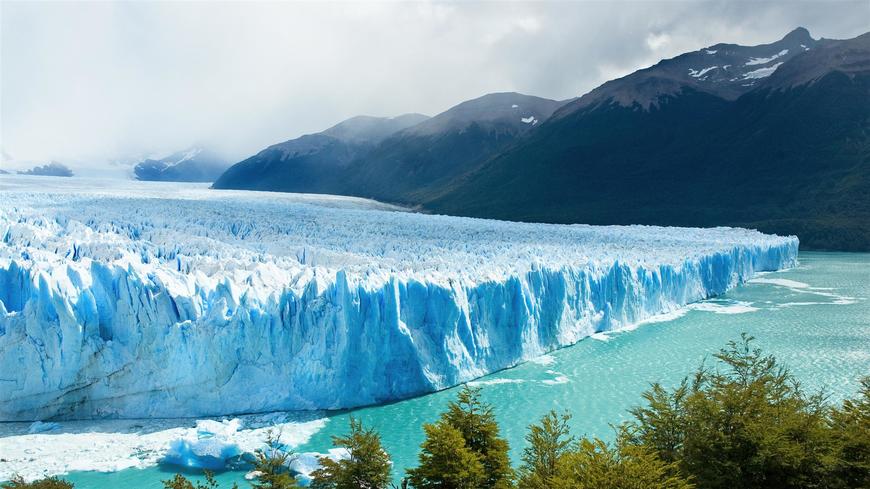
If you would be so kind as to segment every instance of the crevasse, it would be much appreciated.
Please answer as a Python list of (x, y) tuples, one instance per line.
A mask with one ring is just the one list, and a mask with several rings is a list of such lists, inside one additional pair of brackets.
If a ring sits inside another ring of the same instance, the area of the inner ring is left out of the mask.
[(94, 191), (92, 186), (73, 183), (47, 189), (20, 180), (0, 187), (5, 205), (0, 214), (0, 421), (109, 417), (182, 417), (299, 409), (337, 409), (396, 400), (452, 386), (576, 342), (595, 332), (617, 330), (698, 300), (721, 294), (758, 273), (796, 265), (798, 240), (731, 228), (699, 229), (634, 226), (595, 227), (513, 223), (397, 212), (357, 199), (217, 191), (139, 184)]

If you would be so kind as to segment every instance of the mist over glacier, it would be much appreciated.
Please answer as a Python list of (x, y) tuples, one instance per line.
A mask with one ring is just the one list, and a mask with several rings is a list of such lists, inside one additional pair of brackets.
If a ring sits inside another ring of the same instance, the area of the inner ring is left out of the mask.
[(370, 201), (343, 197), (206, 190), (205, 186), (76, 180), (66, 181), (12, 177), (0, 181), (0, 237), (0, 421), (116, 417), (175, 417), (306, 409), (337, 409), (391, 401), (446, 388), (516, 364), (596, 333), (621, 329), (723, 292), (751, 278), (755, 273), (795, 266), (798, 240), (734, 228), (709, 229), (531, 224), (419, 214)]

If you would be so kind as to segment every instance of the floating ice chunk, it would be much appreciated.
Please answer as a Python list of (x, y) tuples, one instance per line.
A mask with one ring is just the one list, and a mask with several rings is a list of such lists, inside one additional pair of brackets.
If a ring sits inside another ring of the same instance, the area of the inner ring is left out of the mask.
[(532, 123), (535, 119), (535, 117), (533, 116), (530, 116), (522, 118), (521, 117), (521, 121), (524, 123)]
[(516, 104), (514, 104), (510, 107), (514, 108), (518, 108), (519, 106)]
[(297, 480), (306, 486), (310, 482), (311, 474), (320, 468), (320, 458), (323, 457), (336, 461), (350, 458), (350, 453), (344, 448), (331, 448), (326, 454), (315, 452), (307, 452), (298, 454), (294, 454), (289, 466), (290, 470), (297, 476)]
[(225, 469), (230, 460), (240, 456), (242, 452), (238, 445), (221, 438), (206, 438), (197, 440), (181, 439), (171, 442), (169, 450), (163, 459), (163, 463), (182, 467), (213, 470)]
[(203, 420), (197, 420), (194, 435), (172, 441), (169, 450), (161, 462), (182, 467), (215, 470), (225, 469), (229, 461), (242, 455), (243, 451), (233, 438), (241, 427), (241, 422), (238, 418), (227, 421)]
[(324, 456), (320, 453), (316, 452), (306, 452), (304, 453), (295, 454), (290, 464), (290, 469), (295, 473), (307, 477), (313, 472), (320, 468), (319, 457)]
[(717, 52), (717, 50), (706, 50), (706, 53), (710, 55), (716, 54)]
[(235, 418), (234, 419), (221, 421), (213, 420), (197, 420), (196, 425), (196, 430), (197, 436), (204, 438), (208, 438), (216, 436), (226, 438), (234, 436), (240, 431), (242, 424), (241, 419)]
[(590, 338), (595, 339), (593, 340), (603, 341), (605, 342), (610, 340), (610, 335), (601, 332), (597, 332), (590, 335)]

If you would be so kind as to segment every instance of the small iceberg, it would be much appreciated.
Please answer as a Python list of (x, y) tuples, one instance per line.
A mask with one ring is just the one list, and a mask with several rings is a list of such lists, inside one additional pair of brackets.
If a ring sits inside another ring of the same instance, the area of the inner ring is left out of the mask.
[(194, 435), (173, 440), (168, 451), (161, 462), (167, 464), (189, 468), (213, 470), (220, 470), (226, 468), (230, 462), (242, 456), (244, 452), (241, 447), (231, 439), (241, 429), (241, 422), (237, 419), (227, 421), (199, 420), (197, 423)]

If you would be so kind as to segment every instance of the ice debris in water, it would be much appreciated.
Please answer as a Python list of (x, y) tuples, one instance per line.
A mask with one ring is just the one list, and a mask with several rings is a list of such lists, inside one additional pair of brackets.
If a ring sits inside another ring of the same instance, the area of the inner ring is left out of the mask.
[(239, 445), (232, 439), (241, 427), (241, 422), (237, 419), (227, 421), (201, 420), (197, 422), (194, 436), (177, 439), (171, 442), (169, 449), (161, 463), (190, 468), (217, 470), (224, 469), (230, 460), (241, 456), (243, 452)]

